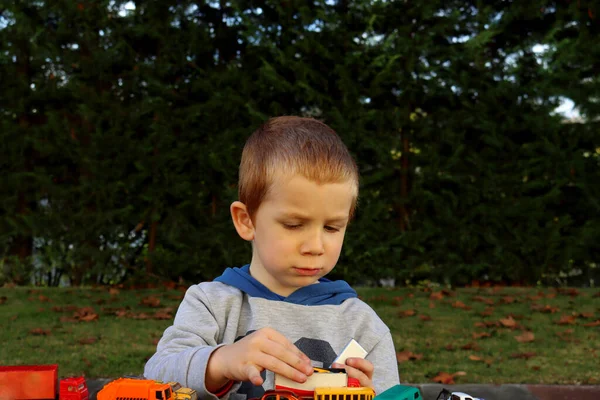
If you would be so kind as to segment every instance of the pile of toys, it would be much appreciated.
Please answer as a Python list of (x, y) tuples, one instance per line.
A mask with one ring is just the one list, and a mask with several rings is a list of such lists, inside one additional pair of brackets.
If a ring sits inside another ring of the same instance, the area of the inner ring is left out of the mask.
[[(298, 384), (276, 377), (275, 389), (266, 391), (260, 400), (424, 400), (417, 387), (397, 385), (376, 396), (371, 388), (360, 387), (357, 380), (348, 377), (343, 369), (329, 368), (315, 368), (315, 372), (305, 384)], [(24, 366), (0, 366), (0, 399), (61, 400), (89, 400), (89, 395), (85, 377), (69, 377), (58, 380), (58, 365), (26, 365)], [(198, 400), (196, 390), (184, 387), (176, 382), (164, 382), (135, 377), (122, 377), (107, 383), (97, 394), (97, 400), (115, 400), (119, 398), (134, 398), (146, 400)], [(460, 392), (453, 392), (443, 389), (435, 400), (482, 400)]]

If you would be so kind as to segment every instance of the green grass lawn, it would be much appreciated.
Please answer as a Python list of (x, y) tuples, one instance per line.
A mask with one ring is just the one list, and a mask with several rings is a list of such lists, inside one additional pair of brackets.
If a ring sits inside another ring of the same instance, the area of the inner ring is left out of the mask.
[[(373, 306), (392, 331), (398, 355), (401, 380), (408, 383), (434, 382), (443, 373), (454, 375), (454, 383), (531, 383), (600, 384), (600, 298), (598, 289), (480, 288), (467, 288), (444, 292), (411, 288), (389, 289), (358, 289), (360, 297)], [(90, 378), (116, 377), (126, 375), (141, 375), (146, 360), (153, 354), (157, 342), (165, 328), (170, 325), (183, 294), (183, 289), (153, 289), (132, 291), (103, 288), (68, 289), (0, 288), (0, 365), (59, 363), (59, 376), (82, 374)]]

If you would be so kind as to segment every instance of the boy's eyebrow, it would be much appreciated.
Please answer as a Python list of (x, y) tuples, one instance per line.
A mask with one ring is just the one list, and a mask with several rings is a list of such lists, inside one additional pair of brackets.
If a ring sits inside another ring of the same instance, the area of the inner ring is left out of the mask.
[[(302, 221), (307, 221), (311, 219), (311, 218), (301, 214), (295, 213), (291, 212), (293, 213), (283, 213), (281, 217), (286, 218), (296, 219)], [(343, 217), (342, 215), (327, 219), (327, 221), (332, 222), (346, 222), (349, 218), (349, 216), (344, 215)]]

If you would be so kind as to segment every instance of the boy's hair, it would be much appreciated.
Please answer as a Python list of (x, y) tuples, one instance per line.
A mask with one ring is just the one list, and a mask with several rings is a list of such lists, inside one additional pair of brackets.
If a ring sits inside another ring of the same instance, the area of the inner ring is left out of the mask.
[(253, 133), (248, 139), (243, 149), (239, 172), (239, 200), (246, 205), (249, 214), (252, 219), (278, 174), (299, 174), (312, 181), (320, 183), (340, 183), (350, 181), (355, 185), (355, 192), (350, 211), (350, 219), (354, 214), (358, 196), (359, 175), (357, 165), (345, 145), (335, 131), (325, 124), (315, 119), (292, 116), (285, 116), (270, 119)]

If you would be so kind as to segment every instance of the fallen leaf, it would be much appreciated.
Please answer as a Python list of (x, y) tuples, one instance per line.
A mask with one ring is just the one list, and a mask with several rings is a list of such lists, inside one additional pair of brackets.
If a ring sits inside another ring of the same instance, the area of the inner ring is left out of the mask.
[(140, 304), (151, 307), (159, 307), (160, 305), (160, 299), (154, 296), (149, 296), (144, 298), (143, 298), (140, 303)]
[(556, 335), (561, 339), (564, 341), (572, 341), (572, 339), (573, 329), (568, 329), (566, 330), (561, 332), (557, 332)]
[(98, 339), (95, 337), (86, 337), (88, 338), (83, 338), (78, 340), (79, 343), (83, 345), (91, 344), (96, 343)]
[(51, 331), (49, 329), (35, 328), (30, 330), (30, 334), (34, 335), (38, 335), (45, 336), (51, 335)]
[(534, 341), (535, 337), (534, 333), (530, 331), (526, 331), (521, 335), (515, 336), (515, 338), (518, 342), (523, 343), (530, 342)]
[(516, 320), (514, 320), (512, 316), (507, 317), (509, 318), (500, 319), (499, 321), (502, 325), (503, 326), (509, 328), (515, 328), (518, 324)]
[(472, 335), (473, 339), (479, 339), (487, 337), (491, 337), (491, 334), (487, 332), (473, 332)]
[(442, 292), (441, 291), (439, 292), (432, 292), (429, 297), (430, 300), (439, 300), (443, 299), (444, 296)]
[(169, 320), (173, 318), (173, 315), (171, 311), (169, 310), (160, 310), (156, 312), (155, 312), (153, 316), (153, 319), (162, 320)]
[(555, 322), (560, 325), (565, 325), (569, 324), (571, 325), (576, 323), (576, 317), (573, 315), (562, 315), (559, 321)]
[(452, 374), (445, 372), (439, 372), (432, 380), (439, 383), (444, 384), (451, 385), (449, 384), (454, 384), (454, 378), (458, 376), (465, 376), (467, 372), (460, 371)]
[(412, 360), (419, 360), (423, 358), (423, 354), (417, 354), (413, 353), (410, 351), (402, 351), (396, 353), (396, 356), (398, 363), (406, 362)]
[(528, 359), (533, 357), (537, 355), (536, 354), (535, 352), (526, 352), (522, 353), (515, 353), (511, 354), (510, 358), (517, 359)]
[(494, 301), (492, 299), (483, 297), (484, 296), (476, 296), (471, 299), (474, 301), (481, 302), (487, 305), (493, 305), (494, 303)]
[(479, 356), (475, 355), (469, 355), (469, 357), (468, 358), (473, 361), (483, 361), (483, 358)]
[(575, 297), (579, 295), (581, 293), (575, 288), (557, 288), (558, 293), (563, 295), (567, 295), (571, 297)]
[(7, 297), (5, 296), (0, 296), (0, 305), (2, 305), (6, 303), (7, 301)]
[(487, 307), (484, 311), (479, 314), (484, 317), (491, 316), (493, 314), (494, 310), (494, 308), (492, 307)]
[(595, 327), (600, 326), (600, 319), (598, 320), (596, 320), (596, 321), (584, 324), (582, 325), (585, 327)]
[(479, 345), (473, 341), (462, 346), (461, 349), (466, 350), (470, 350), (479, 351), (480, 349)]
[(453, 375), (445, 372), (441, 372), (432, 379), (435, 382), (442, 384), (448, 385), (453, 384), (455, 383)]
[(452, 307), (466, 310), (470, 310), (472, 309), (471, 307), (464, 304), (463, 302), (459, 301), (454, 301), (456, 302), (452, 303)]
[(111, 287), (109, 290), (109, 294), (112, 296), (118, 295), (120, 292), (117, 288)]
[(140, 320), (146, 320), (151, 319), (150, 315), (147, 314), (142, 312), (143, 313), (135, 314), (130, 315), (130, 318)]
[(405, 310), (403, 311), (399, 311), (398, 314), (399, 317), (408, 317), (413, 316), (417, 313), (416, 312), (415, 310)]
[(423, 321), (431, 321), (432, 319), (431, 317), (427, 315), (422, 314), (418, 316), (420, 317), (419, 318)]
[(509, 296), (504, 296), (506, 297), (501, 297), (503, 298), (499, 301), (502, 303), (507, 304), (511, 304), (515, 302), (516, 301), (513, 297)]
[(560, 311), (561, 310), (557, 307), (554, 307), (549, 305), (541, 306), (537, 305), (533, 305), (532, 304), (531, 309), (535, 311), (539, 311), (543, 313), (555, 313)]
[(98, 314), (96, 314), (95, 310), (91, 307), (83, 307), (79, 309), (73, 314), (74, 318), (80, 321), (89, 322), (95, 320), (99, 318)]

